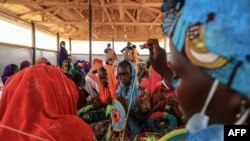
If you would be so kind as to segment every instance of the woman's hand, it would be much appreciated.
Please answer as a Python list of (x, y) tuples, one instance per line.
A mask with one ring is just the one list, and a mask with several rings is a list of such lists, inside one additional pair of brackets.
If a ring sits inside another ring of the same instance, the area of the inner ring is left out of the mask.
[(149, 60), (152, 66), (155, 70), (158, 73), (163, 77), (168, 80), (170, 80), (173, 74), (172, 70), (167, 66), (167, 60), (166, 51), (162, 48), (159, 45), (158, 39), (149, 39), (145, 44), (140, 46), (142, 48), (148, 48), (150, 53), (150, 55)]

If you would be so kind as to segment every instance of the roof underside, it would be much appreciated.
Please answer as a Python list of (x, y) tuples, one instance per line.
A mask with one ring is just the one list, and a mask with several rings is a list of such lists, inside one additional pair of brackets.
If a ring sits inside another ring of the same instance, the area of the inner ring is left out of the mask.
[[(150, 38), (156, 38), (161, 39), (163, 38), (163, 34), (161, 30), (161, 20), (164, 13), (161, 12), (160, 7), (163, 0), (92, 0), (92, 40), (99, 40), (104, 41), (113, 39), (116, 41), (144, 41)], [(73, 39), (88, 40), (89, 38), (89, 0), (0, 0), (0, 12), (10, 13), (11, 15), (28, 22), (32, 22), (52, 32), (57, 33), (64, 37)]]

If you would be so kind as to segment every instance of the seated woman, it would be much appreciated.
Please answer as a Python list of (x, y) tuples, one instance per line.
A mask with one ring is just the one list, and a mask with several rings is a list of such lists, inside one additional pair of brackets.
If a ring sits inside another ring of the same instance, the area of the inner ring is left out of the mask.
[(140, 86), (146, 88), (148, 91), (149, 89), (149, 91), (152, 96), (153, 90), (159, 81), (162, 80), (161, 74), (160, 76), (150, 65), (148, 72), (148, 79), (146, 76), (146, 79), (141, 79)]
[(109, 65), (105, 65), (104, 67), (101, 67), (98, 74), (101, 85), (99, 85), (100, 90), (99, 95), (100, 99), (103, 104), (107, 104), (109, 99), (114, 99), (116, 96), (116, 92), (118, 84), (115, 74), (114, 68), (113, 67)]
[[(118, 85), (117, 81), (115, 77), (115, 73), (113, 67), (108, 65), (105, 65), (105, 67), (101, 67), (97, 74), (98, 80), (96, 83), (97, 83), (99, 91), (97, 95), (94, 98), (93, 96), (92, 102), (89, 102), (90, 105), (92, 105), (92, 108), (99, 110), (102, 108), (106, 108), (107, 105), (112, 104), (112, 98), (113, 100), (116, 96), (117, 85)], [(86, 112), (88, 112), (84, 110), (80, 110), (79, 113), (79, 114), (84, 116), (83, 114)], [(96, 122), (96, 120), (94, 121), (88, 121), (91, 122)], [(83, 111), (84, 113), (82, 113)]]
[(148, 71), (145, 67), (141, 69), (138, 74), (138, 81), (141, 85), (142, 81), (145, 81), (149, 79), (149, 76)]
[(85, 76), (89, 71), (91, 69), (89, 68), (90, 66), (89, 62), (85, 60), (77, 60), (75, 64), (77, 65), (77, 66), (81, 71)]
[[(155, 87), (153, 91), (152, 100), (153, 109), (151, 116), (153, 116), (155, 112), (156, 114), (161, 112), (161, 114), (151, 121), (150, 122), (150, 118), (148, 125), (152, 128), (153, 126), (153, 131), (161, 132), (162, 133), (166, 133), (178, 127), (182, 127), (183, 126), (182, 115), (179, 109), (179, 106), (177, 98), (175, 93), (175, 89), (171, 87), (166, 88), (162, 83), (163, 82), (159, 82)], [(161, 120), (167, 124), (167, 127), (166, 124), (163, 128), (163, 126), (156, 123), (157, 120), (161, 121)], [(168, 119), (172, 119), (172, 121), (170, 120)]]
[(117, 77), (119, 81), (119, 85), (116, 96), (124, 98), (127, 106), (129, 105), (130, 101), (131, 97), (132, 99), (131, 106), (131, 110), (134, 111), (138, 110), (137, 109), (137, 103), (136, 101), (139, 94), (139, 87), (135, 68), (132, 62), (125, 60), (121, 62), (120, 62), (118, 66), (118, 68)]
[(174, 89), (170, 87), (165, 87), (160, 80), (155, 86), (153, 90), (153, 94), (150, 95), (149, 91), (145, 88), (141, 87), (140, 90), (140, 94), (138, 100), (138, 104), (139, 110), (143, 113), (146, 120), (143, 124), (143, 127), (137, 139), (141, 139), (150, 135), (150, 136), (155, 138), (158, 139), (163, 135), (175, 129), (183, 126), (183, 123), (181, 118), (182, 116), (178, 107), (178, 104)]
[(81, 118), (87, 122), (90, 123), (93, 128), (93, 129), (98, 140), (103, 139), (107, 131), (109, 123), (109, 114), (107, 110), (106, 110), (108, 106), (112, 104), (112, 99), (114, 99), (116, 95), (117, 83), (114, 70), (112, 66), (108, 65), (104, 65), (106, 66), (100, 68), (97, 75), (99, 79), (98, 85), (99, 91), (98, 96), (94, 97), (91, 104), (84, 107), (80, 110), (78, 112)]
[[(124, 108), (129, 114), (126, 126), (126, 132), (127, 134), (126, 138), (130, 138), (131, 139), (140, 132), (140, 125), (143, 121), (144, 120), (142, 115), (138, 113), (138, 106), (137, 101), (139, 94), (139, 87), (137, 79), (137, 77), (134, 65), (132, 62), (125, 60), (121, 62), (120, 62), (118, 66), (118, 72), (117, 77), (119, 81), (118, 89), (117, 92), (116, 96), (117, 98), (123, 106)], [(108, 134), (108, 137), (111, 136), (113, 140), (114, 138), (112, 137), (121, 135), (120, 132), (114, 132), (113, 136)], [(114, 125), (111, 125), (111, 131)], [(130, 109), (127, 108), (129, 107)]]
[(91, 102), (92, 99), (98, 95), (99, 91), (98, 85), (99, 81), (99, 79), (97, 75), (98, 71), (102, 66), (103, 68), (103, 60), (96, 58), (93, 60), (93, 64), (90, 70), (87, 74), (85, 78), (86, 83), (85, 84), (83, 88), (89, 93), (89, 95), (86, 100), (88, 101), (86, 102)]
[(41, 58), (40, 58), (36, 60), (36, 64), (48, 65), (52, 65), (51, 64), (48, 60), (48, 59), (43, 57)]
[(21, 70), (30, 66), (31, 64), (29, 61), (25, 60), (21, 62), (20, 65), (20, 70)]
[[(96, 117), (90, 116), (89, 115), (90, 112), (98, 110), (100, 108), (101, 104), (99, 96), (100, 89), (99, 87), (101, 84), (99, 79), (98, 74), (99, 69), (103, 66), (103, 61), (99, 59), (95, 58), (93, 62), (93, 66), (92, 67), (88, 73), (85, 78), (85, 84), (83, 84), (83, 87), (89, 95), (86, 98), (87, 105), (85, 105), (85, 106), (78, 110), (78, 115), (87, 122), (90, 123), (96, 122), (102, 120), (103, 118)], [(101, 116), (104, 117), (105, 119), (105, 116)], [(103, 111), (102, 109), (101, 111)]]
[[(250, 68), (249, 57), (250, 51), (249, 46), (250, 42), (249, 38), (250, 34), (249, 21), (250, 21), (249, 10), (250, 1), (229, 1), (224, 0), (213, 2), (209, 0), (186, 0), (180, 16), (175, 25), (172, 26), (174, 30), (170, 34), (170, 63), (175, 73), (176, 87), (176, 91), (181, 109), (187, 122), (186, 127), (188, 133), (187, 137), (188, 141), (224, 141), (224, 124), (231, 124), (238, 125), (245, 124), (249, 125), (250, 99), (249, 79), (245, 77), (250, 76)], [(160, 48), (157, 40), (151, 39), (146, 44), (150, 51), (152, 66), (165, 78), (169, 78), (168, 68), (165, 61), (160, 60), (166, 60), (166, 53), (164, 49)], [(237, 15), (243, 18), (236, 19)]]
[(76, 141), (82, 140), (83, 141), (94, 141), (95, 137), (92, 130), (89, 125), (76, 116), (76, 104), (78, 96), (77, 94), (77, 90), (74, 83), (69, 79), (56, 67), (45, 65), (34, 65), (18, 73), (13, 77), (9, 78), (8, 82), (5, 87), (0, 103), (0, 140), (9, 140), (28, 141), (39, 140)]
[(77, 106), (77, 110), (81, 109), (83, 107), (87, 104), (86, 97), (89, 95), (85, 89), (83, 89), (83, 87), (85, 84), (86, 83), (85, 80), (84, 76), (82, 72), (79, 71), (72, 74), (72, 79), (74, 82), (77, 88), (78, 94)]
[(5, 83), (9, 77), (13, 75), (19, 71), (19, 67), (15, 64), (10, 64), (5, 67), (1, 77), (2, 79), (3, 84), (5, 84)]

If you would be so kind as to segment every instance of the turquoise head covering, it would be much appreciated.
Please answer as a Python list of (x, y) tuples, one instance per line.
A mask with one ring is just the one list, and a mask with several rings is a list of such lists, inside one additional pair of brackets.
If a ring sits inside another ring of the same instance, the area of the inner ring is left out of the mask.
[(205, 141), (203, 140), (210, 141), (224, 141), (224, 126), (219, 124), (215, 124), (213, 125), (212, 125), (195, 133), (191, 134), (188, 134), (187, 139), (189, 141)]
[(250, 20), (249, 8), (250, 4), (249, 0), (198, 0), (185, 0), (185, 3), (181, 10), (177, 19), (171, 27), (174, 29), (172, 33), (172, 40), (178, 51), (184, 52), (190, 62), (195, 65), (201, 68), (212, 77), (219, 80), (219, 81), (247, 97), (250, 98), (250, 89), (249, 85), (250, 81), (247, 76), (250, 76), (250, 28), (249, 24)]
[(132, 96), (132, 101), (130, 110), (134, 111), (134, 113), (137, 109), (137, 100), (139, 93), (139, 87), (136, 71), (134, 66), (132, 62), (125, 60), (121, 62), (120, 62), (118, 66), (118, 70), (120, 66), (120, 64), (121, 64), (125, 62), (126, 62), (130, 65), (131, 71), (131, 78), (129, 88), (129, 89), (126, 93), (126, 87), (121, 83), (119, 78), (120, 78), (118, 73), (117, 76), (117, 77), (119, 81), (119, 84), (117, 92), (117, 97), (123, 96), (125, 98), (127, 106), (128, 106), (131, 98)]

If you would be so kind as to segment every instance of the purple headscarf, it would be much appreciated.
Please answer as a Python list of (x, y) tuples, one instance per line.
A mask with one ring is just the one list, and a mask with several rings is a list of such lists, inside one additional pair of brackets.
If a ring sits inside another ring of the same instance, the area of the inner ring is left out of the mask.
[(5, 67), (1, 77), (2, 79), (3, 84), (5, 84), (6, 80), (12, 75), (16, 73), (18, 70), (19, 72), (19, 69), (17, 65), (15, 64), (10, 64)]
[(68, 60), (68, 54), (66, 49), (65, 48), (65, 42), (63, 41), (61, 41), (60, 45), (60, 49), (58, 55), (58, 63), (61, 68), (62, 66), (62, 64), (64, 60)]
[(22, 62), (21, 62), (20, 66), (20, 70), (21, 70), (25, 68), (30, 66), (30, 62), (26, 60)]

